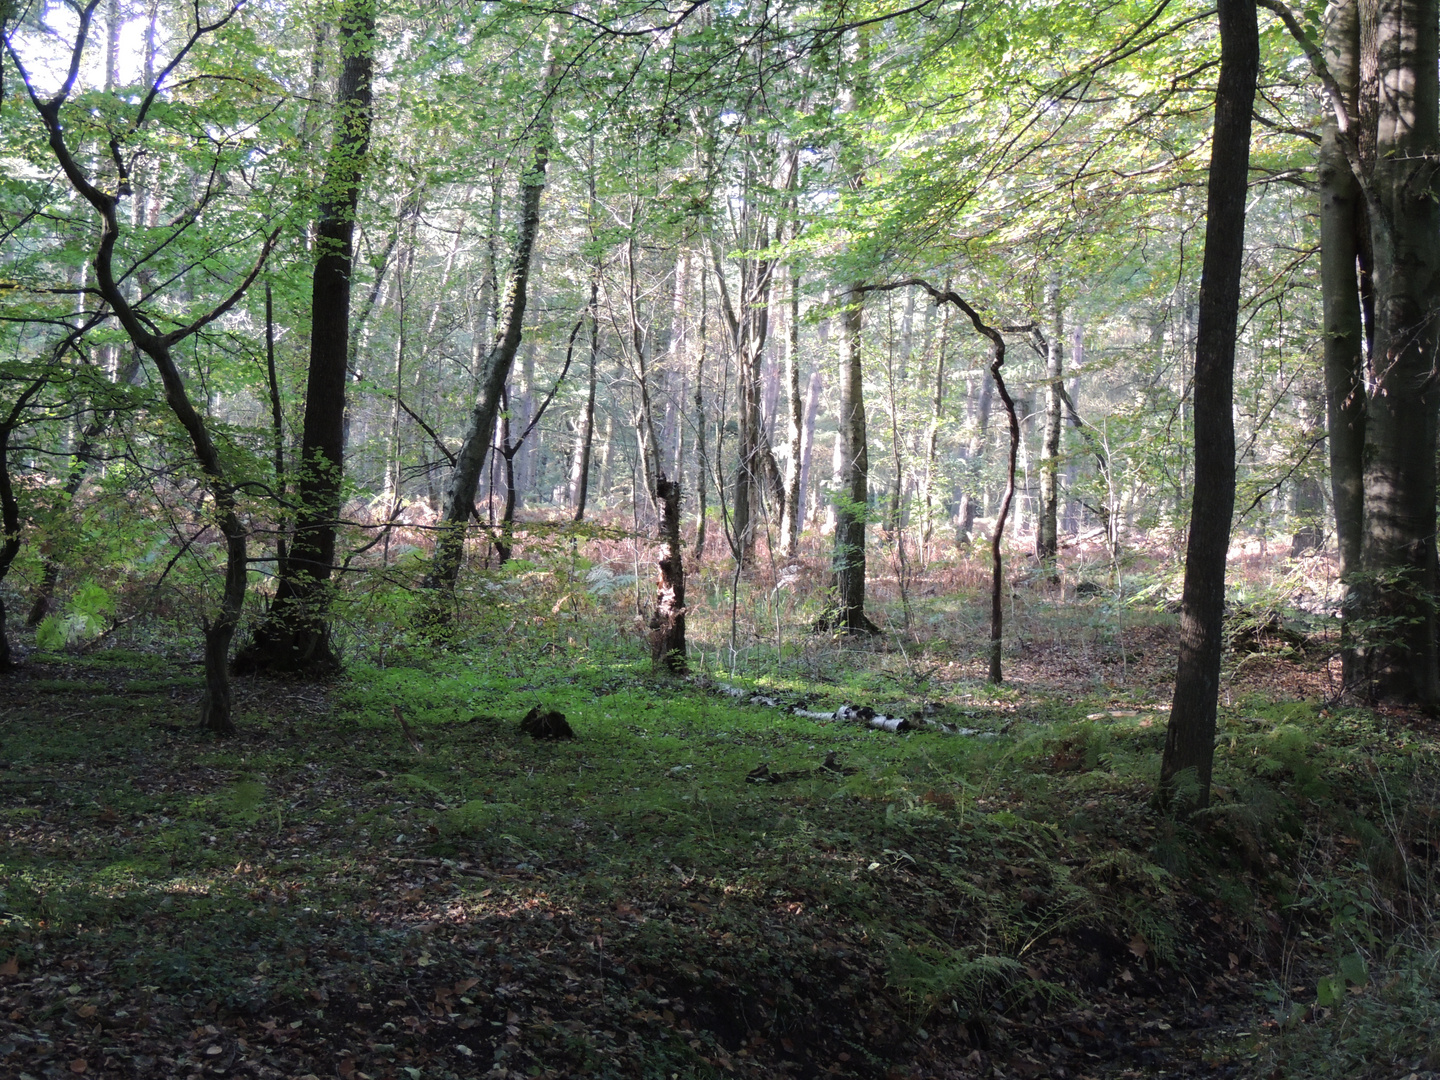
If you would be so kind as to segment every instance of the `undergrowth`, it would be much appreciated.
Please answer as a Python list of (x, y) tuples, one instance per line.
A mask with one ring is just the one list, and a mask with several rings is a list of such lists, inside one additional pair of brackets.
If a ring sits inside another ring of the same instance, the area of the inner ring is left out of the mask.
[[(182, 642), (38, 654), (1, 710), (5, 791), (0, 958), (27, 989), (5, 989), (10, 1029), (98, 1063), (105, 1047), (48, 1027), (91, 1006), (123, 1022), (145, 999), (209, 1021), (311, 1025), (369, 1075), (466, 1075), (477, 1054), (499, 1075), (844, 1074), (941, 1074), (941, 1061), (1024, 1072), (1018, 1062), (1119, 1074), (1196, 1046), (1228, 1076), (1388, 1076), (1437, 1067), (1427, 1034), (1436, 1024), (1434, 749), (1427, 734), (1389, 718), (1260, 689), (1222, 703), (1212, 807), (1186, 822), (1158, 815), (1152, 803), (1164, 733), (1169, 612), (1039, 591), (1012, 596), (1006, 658), (1019, 678), (998, 688), (979, 680), (983, 602), (976, 591), (908, 596), (911, 626), (865, 642), (800, 633), (808, 609), (777, 585), (747, 592), (744, 623), (730, 624), (719, 577), (697, 584), (717, 599), (692, 618), (694, 679), (656, 677), (642, 649), (634, 583), (617, 563), (558, 546), (559, 555), (469, 576), (444, 643), (413, 629), (407, 593), (357, 589), (341, 612), (349, 672), (329, 689), (241, 680), (241, 739), (216, 742), (188, 727), (199, 686)], [(897, 734), (816, 716), (847, 702), (948, 724)], [(519, 735), (519, 718), (534, 706), (563, 712), (579, 737), (549, 744)], [(159, 1076), (189, 1060), (146, 1050), (140, 1035), (130, 1054)], [(270, 1048), (272, 1066), (317, 1072), (290, 1042)], [(61, 985), (51, 972), (101, 972)]]

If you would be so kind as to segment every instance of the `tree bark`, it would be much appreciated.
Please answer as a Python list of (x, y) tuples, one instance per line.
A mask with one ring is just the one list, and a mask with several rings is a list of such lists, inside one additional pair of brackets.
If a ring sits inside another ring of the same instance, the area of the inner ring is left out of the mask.
[(1359, 610), (1368, 627), (1362, 665), (1371, 698), (1432, 706), (1440, 703), (1440, 665), (1437, 661), (1436, 471), (1437, 393), (1435, 358), (1440, 332), (1436, 325), (1437, 286), (1440, 282), (1440, 206), (1436, 200), (1434, 165), (1440, 145), (1437, 123), (1440, 88), (1436, 0), (1383, 0), (1376, 13), (1375, 38), (1378, 72), (1371, 234), (1376, 305), (1373, 385), (1364, 424), (1364, 529)]
[(656, 482), (656, 495), (660, 510), (659, 521), (663, 553), (659, 563), (655, 607), (650, 622), (652, 657), (655, 666), (680, 675), (687, 670), (685, 623), (685, 575), (680, 531), (681, 491), (679, 483), (669, 480), (662, 471)]
[(349, 365), (349, 323), (354, 222), (372, 124), (372, 81), (376, 18), (374, 0), (347, 0), (340, 13), (339, 38), (342, 60), (334, 134), (316, 222), (316, 258), (312, 281), (312, 320), (305, 409), (295, 491), (298, 507), (288, 558), (268, 615), (254, 631), (253, 640), (236, 654), (235, 671), (281, 671), (323, 676), (337, 671), (340, 663), (331, 646), (326, 615), (336, 544), (344, 463), (346, 388)]
[[(934, 374), (930, 421), (927, 427), (925, 446), (925, 469), (923, 477), (923, 518), (921, 528), (922, 559), (928, 556), (933, 535), (934, 513), (933, 499), (939, 434), (945, 400), (946, 354), (949, 342), (949, 311), (947, 307), (941, 321)], [(951, 283), (947, 278), (944, 290), (949, 291)]]
[(445, 493), (436, 548), (427, 583), (428, 587), (451, 589), (457, 581), (469, 519), (476, 514), (475, 497), (493, 436), (501, 398), (521, 342), (533, 252), (540, 225), (540, 201), (545, 186), (551, 139), (549, 104), (559, 72), (553, 57), (554, 30), (547, 46), (541, 90), (544, 107), (538, 123), (530, 170), (522, 180), (519, 233), (508, 271), (500, 308), (503, 313), (500, 331), (481, 368), (476, 402)]
[[(9, 441), (30, 402), (48, 381), (44, 377), (33, 380), (17, 397), (5, 419), (0, 422), (0, 584), (1, 586), (21, 547), (21, 524), (19, 504), (14, 492), (8, 461)], [(10, 671), (15, 666), (8, 641), (4, 597), (0, 591), (0, 673)]]
[[(118, 200), (129, 193), (129, 176), (120, 175), (116, 195), (100, 190), (74, 157), (66, 139), (61, 113), (73, 89), (95, 4), (81, 10), (69, 77), (57, 94), (42, 102), (22, 67), (20, 73), (45, 130), (51, 152), (73, 189), (95, 210), (102, 224), (93, 260), (98, 295), (110, 308), (132, 345), (151, 359), (161, 379), (166, 403), (187, 435), (215, 505), (215, 519), (226, 542), (226, 568), (221, 598), (214, 619), (204, 618), (205, 689), (201, 703), (201, 727), (221, 735), (235, 732), (226, 658), (243, 608), (247, 579), (247, 532), (239, 513), (236, 490), (203, 416), (194, 408), (173, 357), (173, 347), (234, 308), (262, 271), (280, 231), (276, 229), (267, 236), (250, 272), (238, 282), (229, 295), (193, 321), (160, 335), (152, 329), (154, 323), (131, 305), (113, 270), (114, 249), (119, 237)], [(135, 115), (131, 130), (141, 129), (146, 111), (160, 90), (153, 85)], [(218, 23), (194, 28), (190, 44), (224, 25), (231, 16), (223, 16)], [(124, 160), (117, 149), (115, 160)]]
[[(1225, 575), (1235, 491), (1235, 449), (1233, 415), (1234, 361), (1243, 255), (1251, 121), (1259, 61), (1259, 47), (1255, 0), (1218, 0), (1221, 58), (1216, 97), (1194, 375), (1195, 466), (1176, 679), (1161, 771), (1161, 797), (1184, 811), (1208, 806), (1212, 771), (1222, 645)], [(1194, 781), (1181, 785), (1181, 773), (1191, 773)]]
[(576, 438), (571, 467), (569, 493), (574, 522), (584, 520), (588, 496), (594, 429), (594, 415), (599, 347), (598, 314), (598, 276), (591, 281), (589, 349), (587, 395), (576, 431)]
[(1058, 547), (1058, 464), (1062, 426), (1063, 346), (1064, 336), (1063, 313), (1060, 294), (1060, 271), (1056, 269), (1051, 271), (1046, 290), (1046, 305), (1051, 317), (1050, 335), (1047, 343), (1045, 417), (1040, 459), (1040, 510), (1037, 531), (1036, 556), (1053, 581), (1059, 581), (1057, 565)]
[(786, 365), (788, 441), (789, 452), (786, 465), (781, 525), (784, 556), (792, 560), (798, 555), (802, 512), (800, 501), (802, 466), (801, 458), (804, 420), (803, 415), (804, 404), (800, 390), (799, 357), (799, 269), (792, 261), (790, 268), (790, 289), (787, 332)]
[[(1342, 594), (1341, 656), (1343, 686), (1352, 686), (1358, 676), (1352, 629), (1353, 601), (1349, 594), (1361, 565), (1364, 496), (1365, 340), (1357, 276), (1361, 232), (1365, 226), (1364, 206), (1357, 182), (1340, 141), (1339, 124), (1333, 111), (1327, 111), (1323, 127), (1317, 178), (1320, 198), (1321, 268), (1324, 367), (1327, 401), (1328, 446)], [(1326, 60), (1351, 116), (1358, 113), (1359, 22), (1357, 0), (1336, 0), (1326, 10)]]
[(837, 437), (841, 484), (835, 494), (835, 528), (832, 557), (832, 609), (821, 620), (820, 627), (851, 633), (878, 633), (878, 627), (865, 615), (866, 551), (866, 521), (868, 514), (868, 441), (863, 386), (862, 339), (865, 285), (857, 283), (849, 289), (841, 319), (844, 335)]

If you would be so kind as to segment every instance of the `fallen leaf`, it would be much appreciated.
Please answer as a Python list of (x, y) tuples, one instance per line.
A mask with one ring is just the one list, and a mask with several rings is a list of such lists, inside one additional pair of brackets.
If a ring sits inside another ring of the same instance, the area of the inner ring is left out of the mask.
[(1136, 956), (1137, 959), (1143, 959), (1148, 951), (1149, 947), (1148, 943), (1141, 934), (1137, 933), (1131, 938), (1129, 945), (1129, 951)]
[(0, 976), (14, 976), (19, 974), (18, 955), (12, 955), (12, 957), (0, 965)]
[(85, 1073), (88, 1069), (88, 1062), (82, 1058), (78, 1058), (71, 1061), (69, 1065), (70, 1071), (79, 1074)]

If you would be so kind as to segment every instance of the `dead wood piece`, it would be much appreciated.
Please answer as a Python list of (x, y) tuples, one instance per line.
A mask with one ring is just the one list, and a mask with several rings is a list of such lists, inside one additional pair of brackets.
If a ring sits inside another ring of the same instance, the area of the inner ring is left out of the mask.
[(417, 754), (424, 754), (424, 746), (410, 727), (404, 715), (398, 705), (392, 706), (393, 714), (398, 721), (401, 728), (402, 736)]
[(564, 714), (552, 709), (542, 709), (538, 706), (531, 709), (521, 721), (520, 730), (525, 734), (538, 739), (555, 740), (572, 739), (576, 737)]
[(836, 710), (835, 716), (837, 720), (863, 722), (876, 729), (896, 733), (912, 730), (916, 726), (906, 718), (879, 714), (873, 709), (867, 706), (853, 706), (845, 703)]
[(840, 766), (836, 760), (836, 753), (832, 750), (821, 764), (812, 770), (798, 770), (779, 772), (771, 771), (767, 763), (763, 763), (747, 774), (745, 779), (747, 783), (764, 784), (776, 784), (808, 778), (831, 778), (854, 775), (857, 771), (854, 767)]

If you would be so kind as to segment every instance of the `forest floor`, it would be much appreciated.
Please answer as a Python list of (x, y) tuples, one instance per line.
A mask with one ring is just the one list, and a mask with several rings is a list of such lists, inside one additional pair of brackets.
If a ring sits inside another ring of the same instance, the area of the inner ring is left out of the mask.
[[(195, 729), (199, 664), (186, 641), (108, 640), (90, 651), (36, 652), (0, 683), (0, 1072), (8, 1077), (622, 1077), (1434, 1077), (1440, 1065), (1436, 924), (1436, 724), (1422, 717), (1333, 704), (1327, 631), (1300, 619), (1304, 640), (1234, 623), (1240, 650), (1226, 657), (1213, 809), (1185, 823), (1151, 805), (1173, 672), (1175, 618), (1069, 592), (1012, 598), (1006, 684), (984, 683), (975, 613), (950, 609), (951, 638), (893, 632), (869, 642), (782, 640), (768, 665), (758, 616), (739, 664), (721, 613), (696, 626), (698, 675), (684, 681), (653, 676), (621, 608), (570, 613), (548, 594), (515, 602), (458, 648), (438, 652), (393, 638), (330, 685), (239, 679), (239, 736), (220, 741)], [(949, 724), (896, 734), (821, 715), (847, 703)], [(578, 737), (552, 743), (521, 734), (520, 718), (534, 706), (562, 711)], [(946, 614), (915, 591), (913, 620)]]

